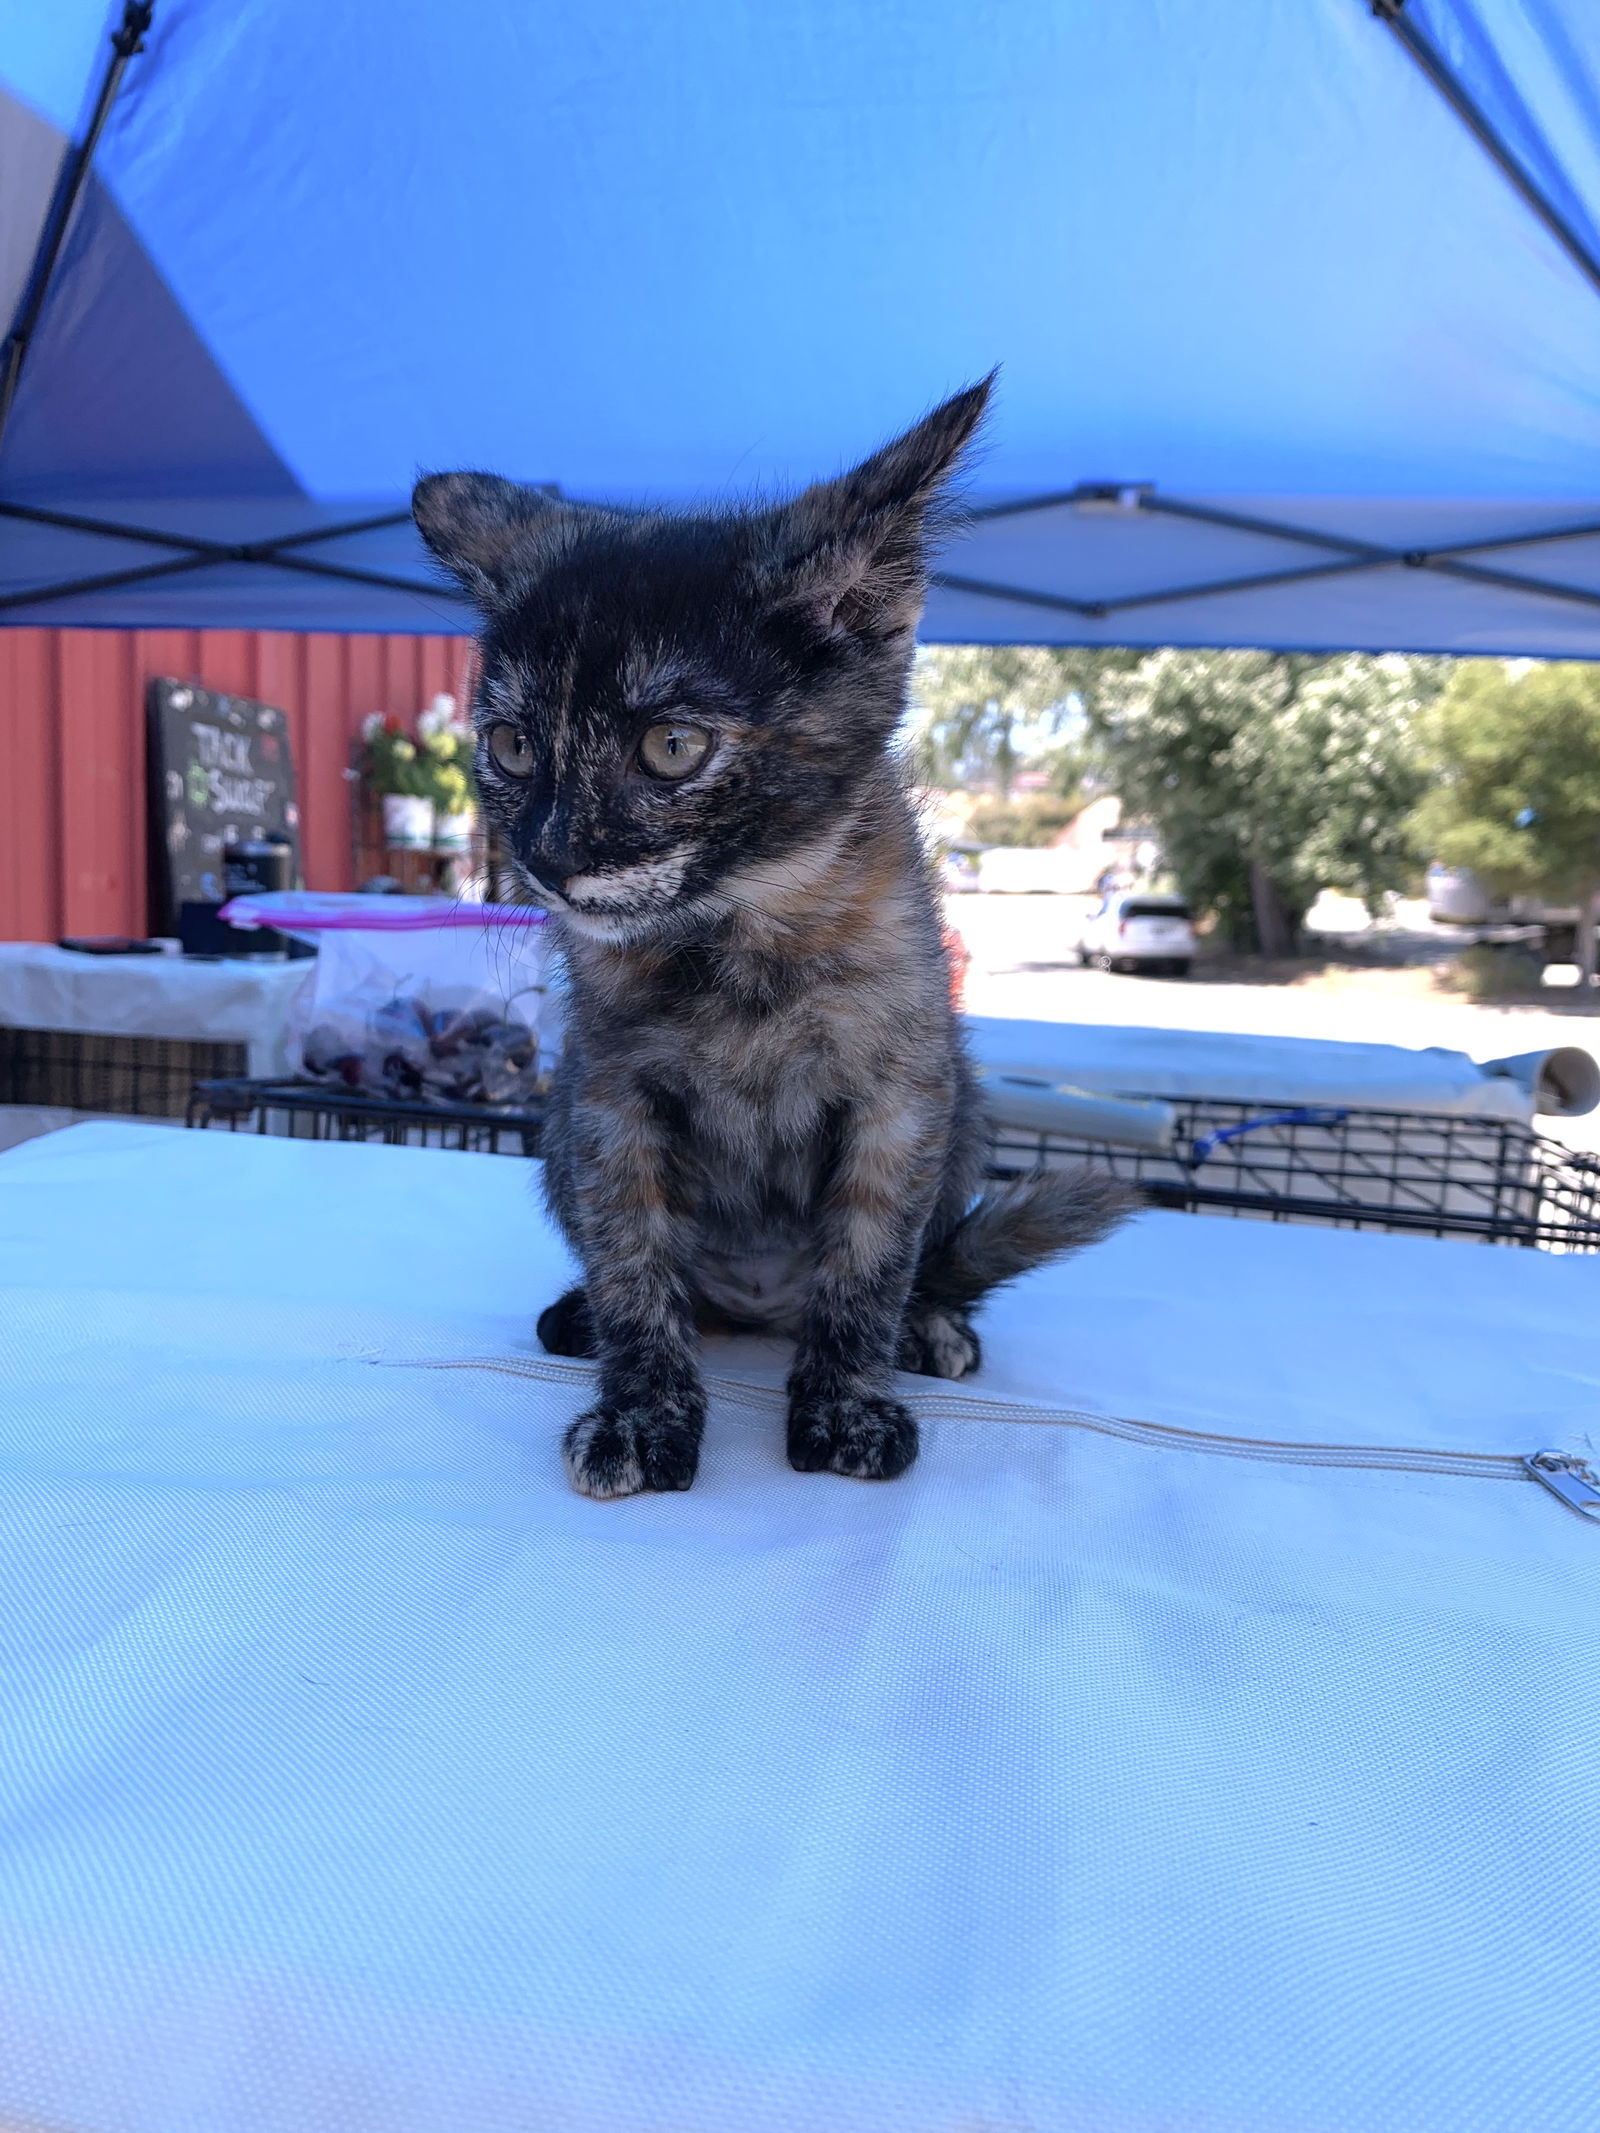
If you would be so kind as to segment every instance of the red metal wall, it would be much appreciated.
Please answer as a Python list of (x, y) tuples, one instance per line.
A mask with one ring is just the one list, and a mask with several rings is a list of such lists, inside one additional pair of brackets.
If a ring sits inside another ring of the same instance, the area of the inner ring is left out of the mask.
[(302, 853), (307, 885), (321, 890), (351, 888), (350, 792), (345, 777), (352, 737), (369, 712), (392, 710), (410, 717), (440, 691), (462, 694), (471, 645), (467, 638), (190, 631), (133, 632), (0, 628), (0, 939), (54, 939), (63, 934), (143, 933), (147, 930), (144, 700), (148, 679), (164, 675), (280, 705), (290, 716), (302, 820)]

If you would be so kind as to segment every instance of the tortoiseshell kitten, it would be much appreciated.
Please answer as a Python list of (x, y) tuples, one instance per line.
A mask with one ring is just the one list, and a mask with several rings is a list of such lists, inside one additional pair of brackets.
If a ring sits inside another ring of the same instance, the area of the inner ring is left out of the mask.
[(425, 540), (479, 602), (485, 618), (476, 769), (485, 804), (532, 891), (554, 916), (571, 977), (570, 1027), (544, 1130), (546, 1194), (585, 1277), (538, 1321), (547, 1350), (599, 1358), (598, 1401), (564, 1437), (572, 1484), (595, 1498), (689, 1487), (696, 1471), (704, 1411), (696, 1328), (757, 1328), (793, 1336), (787, 1450), (794, 1468), (883, 1480), (903, 1473), (917, 1454), (916, 1422), (891, 1388), (894, 1368), (959, 1379), (979, 1362), (970, 1311), (994, 1285), (1106, 1233), (1125, 1211), (1120, 1189), (1095, 1174), (1049, 1175), (981, 1193), (984, 1133), (954, 1017), (935, 891), (891, 743), (905, 708), (932, 511), (988, 400), (988, 380), (956, 396), (854, 471), (776, 507), (706, 516), (633, 515), (562, 503), (487, 474), (436, 474), (417, 485), (413, 510)]

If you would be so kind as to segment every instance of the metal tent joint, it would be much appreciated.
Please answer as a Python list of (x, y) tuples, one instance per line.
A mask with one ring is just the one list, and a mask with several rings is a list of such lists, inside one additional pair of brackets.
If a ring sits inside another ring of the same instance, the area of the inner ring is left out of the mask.
[(122, 23), (111, 35), (110, 41), (116, 54), (125, 60), (143, 51), (143, 38), (150, 29), (153, 17), (153, 0), (127, 0)]

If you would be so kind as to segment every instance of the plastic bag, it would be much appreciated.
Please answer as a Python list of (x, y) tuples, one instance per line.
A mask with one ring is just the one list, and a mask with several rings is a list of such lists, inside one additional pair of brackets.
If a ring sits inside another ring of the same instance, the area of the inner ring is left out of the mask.
[(414, 1102), (522, 1110), (544, 1093), (560, 1045), (559, 1004), (553, 990), (549, 927), (542, 914), (523, 908), (463, 904), (435, 898), (327, 896), (288, 892), (237, 898), (221, 914), (233, 925), (270, 925), (318, 946), (316, 965), (289, 1013), (289, 1051), (294, 1070), (311, 1080), (358, 1094)]

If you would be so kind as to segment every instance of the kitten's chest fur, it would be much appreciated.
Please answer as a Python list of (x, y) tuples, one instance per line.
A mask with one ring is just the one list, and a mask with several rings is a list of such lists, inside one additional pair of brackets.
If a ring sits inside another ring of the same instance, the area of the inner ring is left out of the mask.
[(656, 1118), (671, 1138), (675, 1182), (692, 1214), (697, 1246), (691, 1282), (705, 1320), (793, 1333), (806, 1303), (817, 1217), (842, 1129), (864, 1106), (883, 1103), (884, 1091), (947, 1113), (958, 1069), (950, 1023), (947, 967), (918, 852), (898, 837), (890, 847), (854, 854), (850, 870), (818, 886), (806, 921), (735, 926), (720, 940), (669, 951), (630, 952), (579, 946), (572, 959), (576, 1041), (562, 1078), (610, 1071), (649, 1091)]

